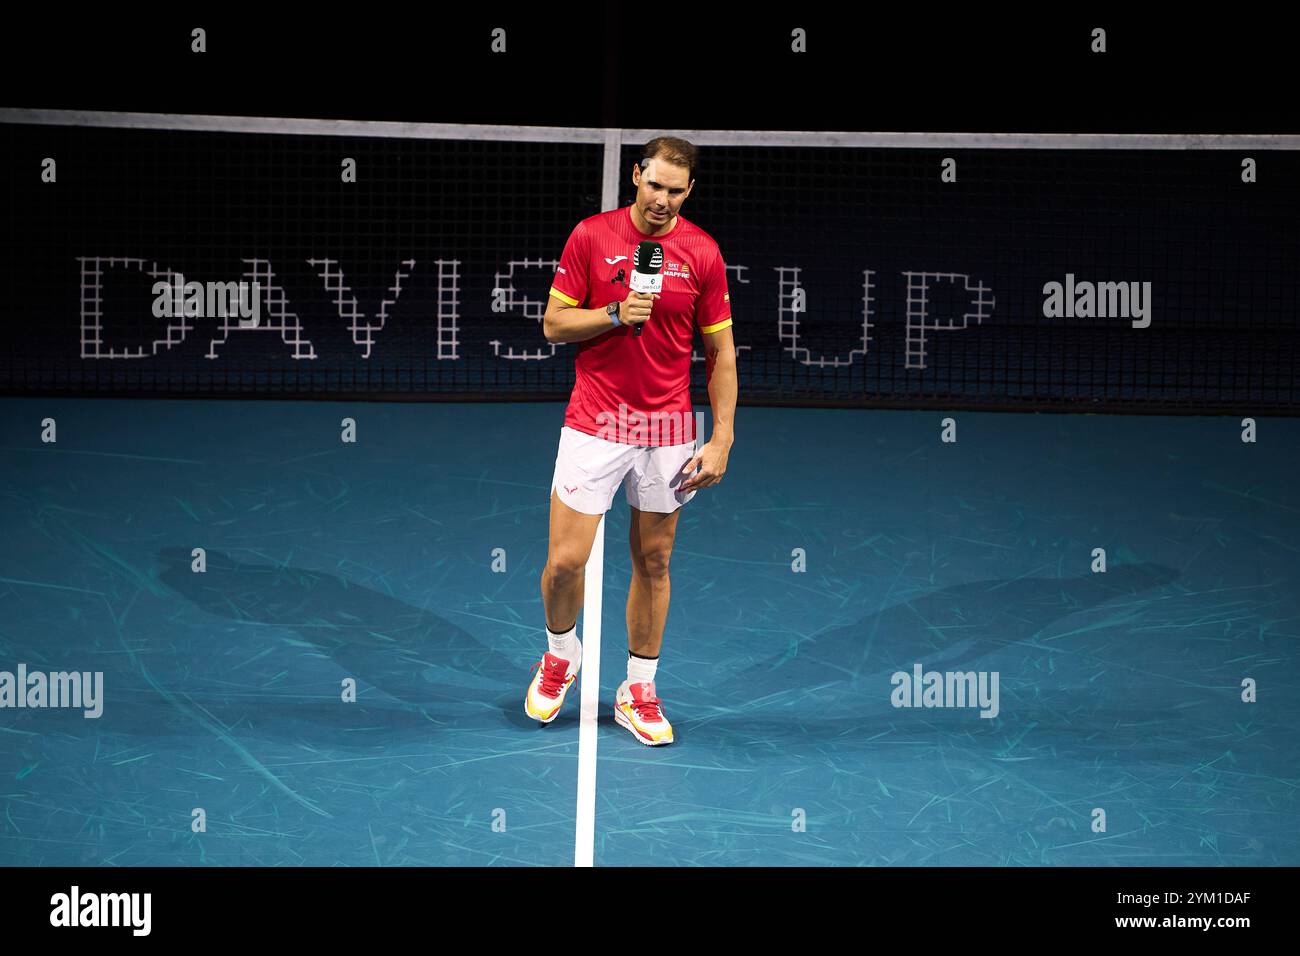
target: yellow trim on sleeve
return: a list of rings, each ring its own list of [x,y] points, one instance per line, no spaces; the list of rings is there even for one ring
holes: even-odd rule
[[[708,326],[701,326],[701,332],[707,334],[713,333],[719,331],[732,325],[732,319],[730,316],[718,323]]]
[[[550,295],[555,296],[565,303],[570,306],[579,306],[579,301],[561,292],[553,286],[550,288]]]

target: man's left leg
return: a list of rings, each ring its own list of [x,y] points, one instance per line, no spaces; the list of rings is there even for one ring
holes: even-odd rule
[[[667,513],[648,512],[632,507],[629,539],[632,562],[632,579],[626,613],[629,652],[627,681],[620,687],[616,697],[616,720],[644,743],[654,745],[672,743],[672,728],[664,715],[654,687],[654,682],[671,593],[669,566],[680,509]]]
[[[632,506],[629,537],[632,565],[632,578],[627,607],[628,646],[630,652],[644,658],[658,658],[671,594],[669,566],[680,509],[668,514],[641,511]]]

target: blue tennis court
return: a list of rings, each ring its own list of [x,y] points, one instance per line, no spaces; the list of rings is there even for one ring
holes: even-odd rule
[[[605,520],[598,707],[590,748],[594,787],[580,787],[580,706],[575,694],[555,722],[541,728],[521,711],[531,666],[546,647],[538,579],[546,559],[549,484],[562,417],[562,404],[171,401],[9,397],[1,400],[0,667],[19,696],[16,672],[103,674],[96,718],[80,706],[0,710],[0,863],[7,865],[572,865],[585,841],[595,865],[1297,865],[1300,590],[1298,579],[1300,427],[1294,418],[1260,417],[1251,443],[1234,416],[1115,416],[741,407],[726,484],[700,493],[683,511],[672,562],[673,594],[657,683],[677,741],[646,749],[612,721],[612,696],[626,665],[627,507],[621,494]],[[900,706],[897,680],[917,671],[974,675],[989,697],[954,704],[949,681],[936,706]],[[957,442],[941,441],[946,416],[956,420]],[[354,419],[356,442],[341,441],[343,419]]]

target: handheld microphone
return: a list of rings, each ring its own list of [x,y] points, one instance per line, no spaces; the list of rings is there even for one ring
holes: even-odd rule
[[[664,258],[662,243],[645,239],[638,244],[633,257],[633,270],[630,277],[629,287],[632,291],[644,294],[661,293],[663,281],[662,271]],[[643,323],[635,325],[633,335],[640,337]]]

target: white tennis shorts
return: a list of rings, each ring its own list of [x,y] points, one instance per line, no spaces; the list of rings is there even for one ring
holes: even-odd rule
[[[585,514],[603,514],[611,507],[619,485],[623,485],[629,505],[643,512],[672,513],[692,498],[697,491],[682,493],[678,488],[691,476],[680,473],[696,452],[697,442],[666,446],[647,446],[613,442],[564,426],[561,432],[552,485],[552,489],[568,507]]]

